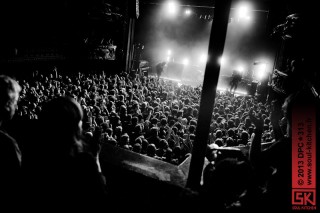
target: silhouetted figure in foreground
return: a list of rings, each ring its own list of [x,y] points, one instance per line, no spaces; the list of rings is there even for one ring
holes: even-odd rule
[[[248,189],[251,181],[252,174],[252,170],[250,164],[246,161],[231,157],[227,157],[214,164],[211,163],[207,165],[204,171],[203,178],[203,184],[201,192],[201,196],[204,203],[210,204],[212,211],[217,212],[242,212],[248,208],[243,200],[246,195]]]
[[[32,209],[42,209],[43,207],[60,210],[62,209],[67,210],[98,210],[104,208],[106,197],[105,179],[101,172],[98,156],[97,152],[95,157],[92,153],[83,151],[82,128],[83,111],[80,106],[74,99],[66,97],[58,97],[45,104],[39,117],[39,122],[40,136],[37,142],[37,153],[34,153],[34,158],[27,168],[28,173],[26,197],[28,201],[27,205]]]
[[[13,79],[7,76],[0,75],[0,198],[0,213],[2,208],[8,210],[7,207],[9,207],[11,211],[18,206],[12,204],[19,203],[19,199],[21,187],[21,152],[17,142],[14,138],[9,135],[3,127],[6,122],[11,120],[16,112],[19,95],[21,88],[19,84]]]

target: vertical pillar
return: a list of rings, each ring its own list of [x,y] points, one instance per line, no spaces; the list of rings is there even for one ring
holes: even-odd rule
[[[196,136],[193,149],[189,171],[189,174],[186,187],[190,188],[194,190],[199,190],[203,167],[209,131],[217,87],[220,70],[220,65],[218,62],[218,58],[222,55],[224,47],[231,4],[231,0],[216,0],[215,2],[214,15],[209,42],[208,59],[205,70],[202,93],[201,97],[199,114],[196,131]]]
[[[139,2],[138,0],[134,1],[130,0],[127,0],[126,5],[126,14],[128,14],[128,15],[125,19],[126,24],[125,25],[126,38],[125,39],[126,43],[125,44],[125,68],[124,68],[126,72],[130,72],[132,70],[130,70],[132,66],[133,54],[134,49],[133,46],[134,36],[135,26],[135,22],[139,15]]]
[[[135,21],[133,18],[129,18],[127,38],[126,49],[126,58],[125,65],[126,63],[125,70],[126,72],[130,72],[130,69],[132,65],[133,53],[133,41],[134,37]]]

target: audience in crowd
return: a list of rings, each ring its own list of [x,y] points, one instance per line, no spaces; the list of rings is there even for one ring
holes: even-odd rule
[[[24,79],[20,80],[21,90],[16,118],[17,121],[30,120],[36,121],[39,134],[35,139],[36,148],[34,148],[24,164],[27,186],[33,186],[40,196],[34,199],[42,200],[44,204],[55,204],[59,205],[70,204],[70,198],[77,200],[86,199],[87,204],[98,207],[94,202],[107,196],[105,180],[100,170],[99,159],[99,150],[105,143],[143,155],[176,165],[181,164],[192,152],[196,131],[201,91],[201,86],[195,87],[179,84],[173,81],[161,79],[153,76],[130,76],[125,73],[108,76],[104,74],[79,74],[69,76],[56,73],[48,76],[40,74],[30,82]],[[204,200],[214,197],[219,210],[234,209],[244,210],[248,208],[247,199],[259,194],[259,190],[248,190],[253,189],[263,188],[263,180],[254,185],[251,181],[252,174],[261,173],[256,171],[256,167],[260,162],[254,158],[259,154],[255,151],[256,144],[260,143],[260,147],[269,146],[278,140],[284,127],[275,126],[275,117],[272,113],[274,108],[266,103],[257,102],[257,97],[233,94],[227,91],[218,91],[215,98],[215,102],[208,140],[208,153],[206,157],[209,163],[204,171],[204,179],[202,193]],[[19,96],[19,88],[10,106],[11,114]],[[232,187],[225,192],[220,186],[230,183]],[[278,111],[276,119],[285,121],[282,113]],[[63,192],[58,199],[51,196],[59,191]],[[229,175],[237,176],[238,180],[228,180]],[[0,121],[5,120],[2,112]],[[212,188],[220,189],[214,193]],[[253,113],[259,117],[259,123]],[[268,169],[261,174],[269,173]],[[26,186],[26,191],[32,190]],[[18,154],[19,148],[15,146]],[[12,138],[12,144],[16,144]],[[15,166],[19,169],[19,163]],[[260,180],[264,178],[259,176]]]
[[[156,149],[164,156],[166,149],[161,148],[160,141],[165,140],[174,155],[179,153],[178,159],[184,160],[186,155],[192,152],[200,100],[201,86],[195,87],[179,84],[173,81],[161,79],[151,76],[130,76],[123,72],[119,75],[91,74],[77,74],[68,76],[56,73],[47,76],[40,74],[31,83],[25,80],[21,81],[22,90],[17,115],[20,119],[37,119],[45,102],[55,97],[66,96],[74,98],[81,106],[84,113],[83,130],[87,135],[93,135],[97,127],[102,128],[104,135],[102,143],[111,143],[132,151],[137,138],[147,140],[148,144],[154,144]],[[265,121],[264,128],[263,143],[271,143],[275,141],[273,128],[270,122],[270,105],[259,103],[255,97],[249,96],[239,96],[223,91],[218,93],[217,91],[208,144],[213,143],[223,147],[238,147],[247,152],[254,136],[254,126],[248,114],[251,108],[262,114]],[[146,146],[141,143],[141,154],[146,154]]]

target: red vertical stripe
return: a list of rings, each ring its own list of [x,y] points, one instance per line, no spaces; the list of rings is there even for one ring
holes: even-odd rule
[[[305,106],[297,105],[293,108],[292,121],[292,188],[308,188],[312,189],[316,188],[316,116],[315,107],[311,106]]]
[[[300,210],[308,207],[313,210],[317,209],[316,208],[316,108],[313,106],[307,106],[300,104],[294,106],[292,114],[292,201],[293,209]]]

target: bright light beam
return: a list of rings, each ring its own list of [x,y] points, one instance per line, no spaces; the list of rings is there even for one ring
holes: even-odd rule
[[[242,7],[241,5],[238,9],[238,17],[241,18],[249,16],[248,15],[249,10],[248,6],[244,5]]]
[[[178,5],[177,3],[173,1],[168,1],[170,2],[167,2],[166,6],[166,10],[170,16],[174,16],[177,15],[178,11]]]
[[[225,57],[222,56],[218,58],[218,62],[221,66],[222,65],[224,64],[226,60]]]
[[[202,54],[200,57],[200,62],[204,63],[205,62],[207,61],[207,55],[206,54]]]
[[[256,78],[260,81],[266,77],[267,76],[266,73],[266,64],[264,63],[260,64],[259,64],[256,71]]]
[[[184,65],[188,65],[189,64],[189,60],[186,58],[185,59],[184,58],[182,62]]]
[[[244,69],[244,67],[243,66],[239,66],[236,70],[241,73],[243,73]]]

